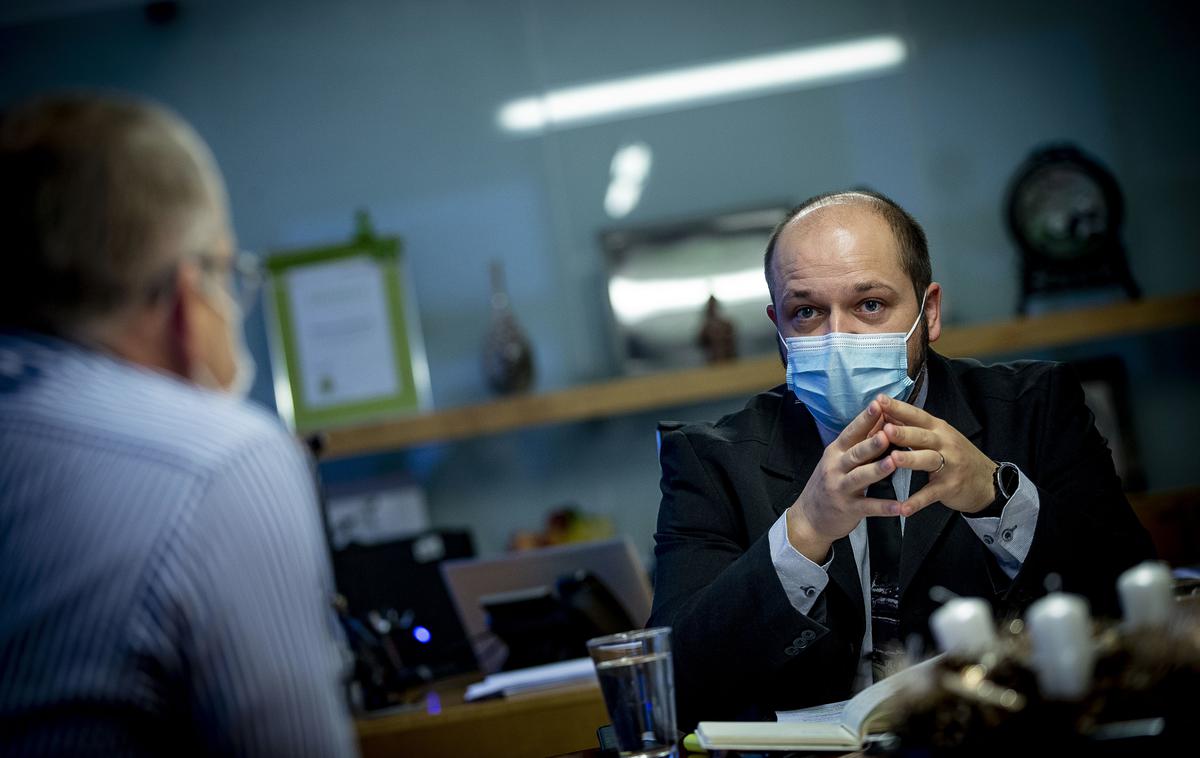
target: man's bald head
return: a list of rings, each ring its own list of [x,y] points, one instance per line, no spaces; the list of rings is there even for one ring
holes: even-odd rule
[[[764,258],[764,270],[773,304],[778,296],[774,260],[776,244],[783,231],[790,226],[819,220],[822,210],[837,206],[851,206],[870,209],[888,224],[896,243],[901,267],[911,280],[916,295],[919,301],[933,279],[925,233],[915,219],[891,199],[879,193],[867,190],[853,190],[818,195],[808,199],[791,210],[775,229],[769,241]]]

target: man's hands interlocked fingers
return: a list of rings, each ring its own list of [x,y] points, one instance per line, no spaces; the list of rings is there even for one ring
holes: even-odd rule
[[[816,564],[825,562],[832,542],[852,532],[862,519],[869,516],[910,516],[938,500],[953,509],[971,514],[987,507],[994,498],[992,479],[996,464],[949,424],[908,403],[879,394],[826,449],[803,490],[788,512],[788,542]],[[870,485],[891,475],[898,467],[929,472],[929,483],[902,502],[866,497],[865,492]]]

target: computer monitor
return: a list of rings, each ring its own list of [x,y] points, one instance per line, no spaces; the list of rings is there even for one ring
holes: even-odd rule
[[[507,655],[507,649],[489,630],[481,600],[504,593],[516,593],[554,587],[561,577],[583,570],[600,580],[624,607],[636,626],[644,625],[650,614],[652,595],[646,571],[631,542],[626,537],[612,540],[571,544],[509,554],[494,558],[444,561],[441,565],[441,571],[481,670],[490,674],[500,669]]]

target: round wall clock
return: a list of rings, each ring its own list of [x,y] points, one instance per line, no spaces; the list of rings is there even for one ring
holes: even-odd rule
[[[1025,314],[1031,297],[1038,294],[1118,285],[1132,298],[1139,298],[1140,290],[1132,278],[1121,236],[1124,208],[1122,194],[1114,176],[1100,163],[1072,145],[1049,145],[1034,151],[1018,169],[1010,185],[1007,200],[1007,218],[1010,230],[1022,253],[1022,289],[1019,311]]]

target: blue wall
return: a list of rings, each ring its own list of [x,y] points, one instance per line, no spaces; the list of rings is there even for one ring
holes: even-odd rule
[[[1200,115],[1194,11],[1168,2],[824,2],[694,0],[330,2],[186,2],[175,24],[151,27],[135,5],[0,27],[0,104],[52,87],[104,85],[146,94],[177,108],[207,138],[225,171],[242,246],[260,251],[332,242],[348,237],[354,208],[369,207],[378,229],[404,237],[417,294],[436,406],[449,407],[486,398],[477,358],[488,315],[487,262],[504,259],[515,309],[536,345],[540,389],[553,389],[612,375],[615,370],[595,233],[611,225],[601,208],[613,150],[634,138],[652,146],[656,161],[641,204],[625,222],[637,223],[797,199],[825,189],[865,183],[894,196],[926,225],[951,324],[977,322],[1011,315],[1017,296],[1016,255],[1000,220],[1003,190],[1016,165],[1038,144],[1062,138],[1075,141],[1107,163],[1120,179],[1128,199],[1127,240],[1135,276],[1151,296],[1200,289],[1200,217],[1191,207],[1200,195]],[[648,551],[658,497],[652,422],[658,417],[711,418],[741,405],[734,401],[506,435],[326,466],[330,482],[402,473],[425,486],[436,524],[472,524],[484,552],[500,550],[512,529],[537,527],[547,507],[569,500],[607,514]],[[912,54],[900,72],[869,80],[631,119],[525,139],[500,134],[493,119],[500,103],[543,88],[880,32],[900,33]],[[1049,358],[1114,351],[1130,360],[1140,440],[1153,489],[1200,483],[1193,453],[1176,443],[1200,423],[1194,329],[1047,352]],[[267,363],[261,314],[253,314],[246,329],[261,366]],[[259,402],[274,402],[265,370],[253,392]]]

